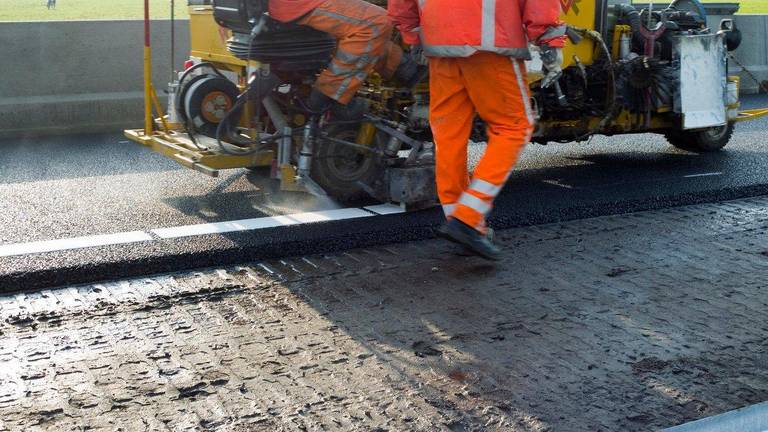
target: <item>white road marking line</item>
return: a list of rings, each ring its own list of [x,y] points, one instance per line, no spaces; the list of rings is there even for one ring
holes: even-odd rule
[[[399,206],[392,204],[382,204],[376,205],[371,206],[363,207],[364,209],[377,214],[378,215],[387,215],[405,213],[405,210]]]
[[[703,173],[687,175],[683,176],[685,178],[706,177],[711,176],[717,176],[722,175],[722,172],[711,172],[707,173]]]
[[[148,233],[140,231],[119,233],[79,237],[73,238],[52,240],[0,245],[0,257],[23,255],[94,247],[148,241],[154,240]]]
[[[148,232],[142,231],[136,231],[31,242],[0,245],[0,257],[16,256],[50,252],[143,242],[153,241],[157,239],[170,239],[220,233],[254,230],[329,221],[334,221],[370,217],[378,215],[395,213],[394,209],[382,205],[378,212],[369,211],[359,208],[351,208],[303,213],[203,224],[154,229]],[[391,206],[399,210],[398,206]]]
[[[544,183],[564,188],[569,189],[573,189],[573,186],[567,184],[561,183],[557,180],[542,180],[542,183]]]
[[[341,220],[376,216],[360,208],[347,208],[344,209],[302,213],[269,217],[248,219],[233,221],[212,223],[155,229],[151,232],[163,239],[169,239],[202,235],[253,230],[310,223]]]

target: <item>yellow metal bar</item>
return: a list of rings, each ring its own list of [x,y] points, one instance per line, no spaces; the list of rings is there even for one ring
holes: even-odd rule
[[[739,111],[738,116],[734,121],[737,122],[741,122],[753,120],[767,116],[768,116],[768,108],[761,108],[759,109],[755,109]]]
[[[612,57],[614,61],[619,60],[620,52],[620,48],[621,36],[625,34],[629,34],[631,31],[631,27],[626,25],[616,25],[614,28],[612,44]]]
[[[206,142],[205,137],[198,137],[201,148],[196,147],[185,133],[164,133],[160,131],[150,136],[146,135],[140,130],[126,130],[124,133],[127,138],[149,147],[154,151],[172,159],[184,166],[200,170],[213,171],[223,169],[230,169],[260,166],[270,166],[274,160],[275,154],[273,150],[268,150],[250,155],[235,156],[218,153],[205,148]]]
[[[160,118],[163,128],[164,132],[169,132],[169,127],[167,122],[161,105],[154,87],[151,83],[150,85],[151,95],[154,106],[158,116]]]
[[[151,87],[151,51],[149,47],[145,47],[144,52],[144,65],[145,85],[144,83],[145,91],[145,134],[151,135],[153,131],[152,110]]]
[[[361,126],[358,132],[356,143],[363,145],[368,146],[372,145],[374,140],[377,129],[375,127],[372,123],[364,122]]]

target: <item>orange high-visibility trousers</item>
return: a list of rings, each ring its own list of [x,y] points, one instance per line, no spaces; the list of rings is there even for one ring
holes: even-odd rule
[[[481,51],[469,57],[458,58],[434,57],[429,58],[430,72],[430,121],[436,148],[436,179],[439,198],[447,217],[454,217],[481,232],[486,232],[485,219],[492,208],[494,200],[504,186],[521,152],[531,137],[534,122],[526,76],[524,62],[494,53]],[[476,112],[487,124],[488,146],[470,180],[467,165],[468,142]]]
[[[361,0],[326,0],[305,17],[299,20],[298,24],[306,25],[334,36],[338,41],[337,49],[328,68],[322,71],[315,83],[315,87],[324,94],[343,104],[348,103],[354,96],[371,71],[375,70],[385,78],[390,78],[398,67],[403,55],[402,49],[390,41],[393,25],[384,9]]]

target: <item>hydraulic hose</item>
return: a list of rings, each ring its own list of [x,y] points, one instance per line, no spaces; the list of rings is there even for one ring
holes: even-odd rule
[[[591,30],[573,27],[569,26],[569,29],[581,35],[594,41],[603,54],[607,62],[608,68],[608,73],[610,80],[609,88],[606,89],[605,114],[597,125],[591,130],[585,133],[561,142],[578,141],[602,131],[605,126],[613,119],[616,114],[616,81],[614,65],[612,59],[610,50],[599,32]]]
[[[644,42],[644,38],[642,35],[641,30],[642,22],[640,14],[635,7],[630,4],[618,4],[614,6],[618,23],[628,24],[632,31],[633,47],[640,47]]]

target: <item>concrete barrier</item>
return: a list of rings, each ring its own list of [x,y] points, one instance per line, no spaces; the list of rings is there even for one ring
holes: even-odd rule
[[[143,22],[132,20],[116,21],[0,22],[0,60],[0,136],[10,136],[119,130],[129,127],[141,127],[143,115]],[[161,96],[171,76],[171,28],[169,20],[153,20],[152,26],[153,62],[153,80]],[[189,31],[188,20],[176,21],[176,48],[174,64],[179,69],[189,54]]]
[[[737,27],[741,30],[743,37],[742,45],[733,53],[736,61],[729,61],[730,72],[741,76],[741,94],[752,94],[761,92],[759,83],[768,80],[768,15],[735,15],[734,20]]]

